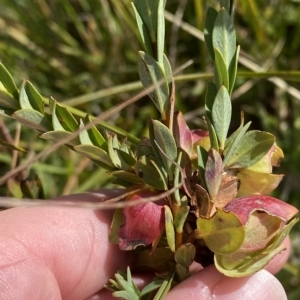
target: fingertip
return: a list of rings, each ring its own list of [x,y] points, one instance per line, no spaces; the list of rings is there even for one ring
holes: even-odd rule
[[[287,299],[286,294],[282,286],[278,280],[271,274],[267,270],[262,270],[257,273],[251,276],[240,278],[235,278],[223,277],[222,279],[214,289],[213,294],[213,299],[218,300],[236,300],[240,299],[247,300],[283,300]]]

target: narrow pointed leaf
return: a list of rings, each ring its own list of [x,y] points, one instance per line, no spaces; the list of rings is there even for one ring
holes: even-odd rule
[[[232,19],[228,13],[225,9],[221,9],[216,18],[214,25],[213,33],[212,35],[213,47],[218,49],[224,58],[225,63],[227,70],[236,51],[236,37],[233,23]]]
[[[228,92],[224,86],[221,86],[216,96],[212,109],[212,118],[215,131],[219,141],[219,145],[221,149],[224,149],[226,139],[231,119],[232,108],[231,107],[231,101]]]
[[[168,111],[169,105],[169,89],[167,79],[161,65],[153,58],[145,52],[140,51],[139,54],[140,57],[139,62],[139,71],[140,79],[142,83],[145,88],[155,86],[154,91],[150,92],[149,95],[151,99],[157,108],[160,113],[162,114]]]
[[[171,210],[170,207],[165,205],[164,207],[165,211],[165,226],[166,236],[168,244],[169,247],[172,252],[175,252],[175,231],[173,221],[173,215]]]
[[[96,146],[89,144],[81,144],[83,145],[78,145],[74,147],[75,151],[93,160],[99,161],[102,162],[110,167],[114,167],[114,166],[111,161],[108,154],[102,149]]]
[[[79,134],[80,143],[84,145],[93,145],[93,144],[89,137],[88,132],[84,129],[82,128],[84,128],[84,124],[81,118],[80,120],[80,129],[82,129]]]
[[[228,91],[229,87],[229,76],[225,62],[223,57],[219,49],[215,48],[215,66],[217,74],[217,78],[216,83],[217,87],[221,87],[223,85]]]
[[[34,87],[31,82],[27,81],[26,80],[25,87],[26,93],[30,102],[31,106],[36,110],[42,113],[44,113],[44,106],[43,99],[42,97]]]
[[[21,86],[19,97],[19,102],[22,109],[34,109],[33,106],[30,101],[27,94],[26,89],[26,81],[24,80]]]
[[[209,133],[210,142],[211,148],[216,149],[214,150],[219,151],[219,147],[217,135],[215,129],[213,125],[207,117],[206,120]]]
[[[181,207],[180,207],[175,217],[174,218],[174,224],[175,230],[177,233],[181,233],[183,231],[183,227],[187,217],[190,209],[189,206],[183,206]]]
[[[238,61],[240,49],[240,46],[237,46],[235,54],[230,64],[228,72],[229,74],[229,89],[228,89],[230,96],[233,90],[236,78],[237,73]]]
[[[156,189],[161,190],[167,190],[167,184],[166,179],[163,173],[159,171],[159,170],[158,166],[157,168],[154,167],[155,163],[153,160],[151,164],[151,159],[144,156],[140,158],[140,160],[136,162],[135,166],[135,170],[136,172],[143,182]]]
[[[73,133],[66,131],[61,130],[57,130],[55,131],[49,131],[45,133],[44,133],[40,136],[41,138],[55,142],[58,142],[66,139],[73,135]],[[72,140],[64,144],[74,146],[79,144],[79,141],[77,137],[74,137]]]
[[[139,32],[146,51],[148,53],[151,55],[153,55],[152,48],[151,38],[147,28],[137,9],[135,5],[132,1],[131,5],[132,4],[134,11]]]
[[[51,125],[48,120],[44,115],[37,111],[30,108],[28,109],[22,109],[15,112],[14,112],[12,116],[18,121],[24,125],[29,127],[40,131],[44,131],[51,130]]]
[[[163,59],[164,53],[165,31],[165,25],[164,10],[166,1],[164,0],[159,0],[158,2],[157,15],[157,60],[163,67],[164,61],[164,57]],[[151,0],[154,2],[155,2],[155,0]]]
[[[205,169],[208,157],[208,153],[203,147],[199,146],[197,146],[198,160],[198,164],[199,176],[204,186],[206,186],[205,175]]]
[[[108,150],[107,142],[103,136],[96,127],[94,124],[88,131],[89,137],[93,145],[97,146],[106,151]],[[84,124],[87,124],[91,122],[89,115],[86,115],[85,119],[84,117]]]
[[[12,111],[13,112],[20,109],[20,107],[19,103],[12,95],[5,91],[1,90],[1,81],[0,83],[0,109],[1,109],[5,110],[6,114],[10,115],[11,114],[7,112],[10,111]]]
[[[209,82],[207,86],[207,89],[205,99],[205,110],[206,116],[210,121],[212,124],[212,110],[213,104],[215,100],[217,93],[218,92],[215,84],[211,82]]]
[[[0,83],[2,83],[4,87],[7,91],[9,93],[17,100],[19,99],[19,93],[17,89],[16,85],[11,75],[4,65],[0,62]]]
[[[207,189],[210,196],[213,202],[215,200],[219,190],[222,178],[222,173],[223,169],[222,164],[222,159],[220,155],[217,151],[212,148],[209,152],[205,168],[205,180]]]
[[[213,30],[215,21],[218,15],[218,13],[214,8],[210,7],[209,7],[207,11],[205,20],[204,29],[204,35],[206,46],[211,57],[213,61],[215,60],[214,56],[215,56],[214,52],[214,48],[213,44],[212,39]]]
[[[163,124],[157,120],[153,120],[153,126],[154,136],[155,140],[160,148],[163,152],[163,153],[159,152],[164,167],[167,172],[168,173],[172,173],[175,168],[175,166],[172,161],[175,161],[177,156],[177,148],[175,140],[172,134],[168,128]]]
[[[114,244],[118,244],[119,240],[119,234],[120,226],[124,224],[124,218],[122,213],[122,209],[116,209],[113,215],[113,219],[112,220],[110,229],[109,234],[109,242]]]
[[[60,124],[65,128],[65,130],[72,132],[76,131],[78,128],[78,123],[74,117],[67,109],[67,108],[57,103],[56,104],[55,111],[56,115],[59,120]]]

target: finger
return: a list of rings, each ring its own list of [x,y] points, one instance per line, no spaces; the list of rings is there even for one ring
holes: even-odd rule
[[[197,300],[206,300],[210,299],[219,300],[251,300],[282,300],[287,299],[284,290],[279,281],[268,272],[263,270],[251,276],[240,278],[229,278],[219,273],[214,266],[210,266],[197,273],[178,285],[168,293],[166,300],[178,300],[182,299]]]
[[[15,208],[0,212],[0,286],[1,296],[7,299],[70,299],[84,299],[101,289],[118,269],[124,269],[129,262],[128,253],[119,250],[117,246],[108,243],[108,234],[111,217],[108,211],[95,211],[86,209],[55,207],[35,207],[31,208]]]

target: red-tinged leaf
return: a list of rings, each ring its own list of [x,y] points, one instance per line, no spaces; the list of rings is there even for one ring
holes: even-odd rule
[[[246,233],[244,242],[242,246],[239,250],[247,252],[252,252],[260,250],[265,248],[278,232],[281,228],[282,220],[276,216],[272,216],[267,213],[263,212],[254,211],[249,218],[248,222],[245,226]]]
[[[186,123],[182,113],[179,111],[174,113],[173,130],[174,136],[177,146],[184,150],[189,155],[191,154],[192,148],[192,134],[189,128]]]
[[[275,216],[281,219],[286,222],[292,218],[298,211],[298,209],[289,204],[282,201],[278,199],[268,196],[256,195],[238,198],[230,202],[223,210],[232,212],[237,215],[243,224],[246,224],[252,212],[257,210],[260,211],[264,211],[271,215]]]
[[[239,189],[240,182],[238,178],[229,174],[224,172],[222,175],[222,178],[219,190],[215,201],[211,210],[210,215],[213,215],[215,212],[217,207],[222,208],[226,206],[231,201],[236,198],[237,193]]]
[[[152,202],[146,202],[148,203],[141,204],[131,207],[127,207],[123,209],[124,225],[120,227],[119,238],[119,246],[121,250],[131,250],[135,249],[138,245],[149,245],[161,234],[164,229],[165,218],[164,217],[164,208],[162,205]],[[136,200],[152,196],[153,196],[153,193],[142,192],[131,197],[126,200],[129,201]]]
[[[197,151],[197,146],[200,146],[204,148],[207,152],[209,151],[211,147],[209,133],[208,131],[198,129],[196,130],[192,130],[192,140],[193,148],[192,150],[191,159],[197,159],[198,154]]]
[[[222,163],[222,159],[220,155],[217,151],[212,148],[211,149],[208,154],[208,157],[205,169],[205,175],[204,173],[206,185],[208,192],[213,202],[215,200],[219,190],[222,178],[222,172],[223,168]]]
[[[194,144],[199,142],[203,139],[207,137],[209,137],[209,132],[205,130],[200,129],[196,129],[191,131],[192,135],[192,143]]]

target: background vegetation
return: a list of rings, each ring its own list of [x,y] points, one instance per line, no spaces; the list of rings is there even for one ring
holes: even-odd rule
[[[76,108],[80,112],[96,115],[127,99],[142,87],[138,82],[137,63],[137,52],[141,47],[132,9],[129,0],[2,0],[0,4],[0,59],[12,74],[19,87],[23,79],[29,79],[44,97],[52,96],[60,102]],[[231,129],[238,127],[240,110],[245,111],[246,121],[253,120],[252,129],[266,130],[276,135],[278,145],[284,150],[285,158],[275,173],[286,173],[285,178],[274,195],[298,207],[300,195],[300,71],[300,0],[245,1],[236,0],[236,14],[235,19],[238,41],[242,50],[236,87],[233,97],[233,106],[236,122]],[[211,76],[212,66],[207,52],[201,39],[206,9],[210,5],[214,6],[216,1],[182,0],[167,0],[167,31],[166,52],[174,69],[190,59],[195,61],[177,80],[177,107],[183,111],[190,125],[196,128],[203,126],[202,115],[206,82]],[[26,178],[28,184],[33,184],[36,174],[41,182],[46,197],[72,193],[111,185],[111,178],[99,167],[65,147],[61,148],[0,187],[0,195],[20,196],[19,181]],[[39,134],[19,125],[13,120],[0,116],[0,159],[0,176],[15,167],[27,158],[35,155],[48,146],[48,142],[38,138]],[[138,137],[144,135],[148,117],[157,115],[155,109],[146,97],[111,117],[108,121]],[[291,300],[300,298],[299,282],[300,278],[300,228],[298,224],[292,233],[293,251],[290,262],[278,275]],[[5,146],[5,141],[26,149],[26,153],[15,153]],[[173,20],[175,16],[181,22],[179,26]]]

